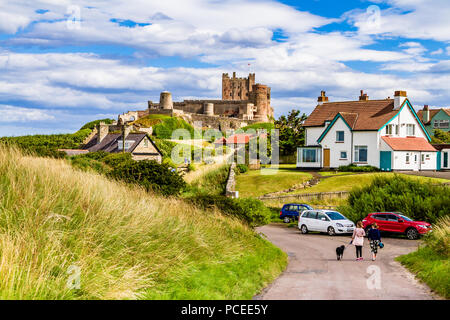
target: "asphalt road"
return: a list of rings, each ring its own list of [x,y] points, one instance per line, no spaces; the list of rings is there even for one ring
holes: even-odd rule
[[[350,299],[379,300],[435,299],[433,295],[427,286],[416,281],[413,275],[406,271],[399,263],[393,260],[396,256],[414,251],[419,246],[419,241],[395,238],[381,238],[386,247],[379,249],[377,261],[371,261],[369,242],[365,239],[363,254],[364,261],[355,261],[355,246],[349,245],[345,250],[343,260],[337,262],[335,248],[343,244],[348,244],[351,239],[351,235],[343,235],[331,237],[325,234],[314,233],[302,235],[297,228],[289,228],[285,225],[274,224],[262,227],[257,230],[270,241],[287,253],[289,257],[289,263],[285,272],[260,294],[253,299],[281,300],[324,299],[329,300]]]

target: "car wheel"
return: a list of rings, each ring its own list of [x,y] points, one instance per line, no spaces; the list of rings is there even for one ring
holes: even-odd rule
[[[408,239],[413,240],[417,239],[419,235],[418,231],[414,228],[411,228],[406,231],[406,235]]]
[[[290,218],[288,217],[284,217],[283,222],[286,223],[290,223]]]
[[[327,231],[328,231],[328,235],[333,236],[335,235],[335,229],[333,227],[329,227]]]
[[[301,229],[301,233],[303,234],[307,234],[308,232],[308,227],[307,229],[306,225],[302,225],[300,231]]]

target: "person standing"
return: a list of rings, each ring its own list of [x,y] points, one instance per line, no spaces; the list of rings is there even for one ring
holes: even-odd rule
[[[357,221],[357,226],[354,231],[352,237],[352,244],[354,244],[356,248],[356,261],[360,261],[363,260],[362,253],[362,249],[364,241],[365,232],[363,228],[363,225],[361,221]]]
[[[381,236],[380,232],[376,223],[375,223],[371,225],[371,226],[368,233],[368,238],[370,242],[370,244],[372,255],[372,261],[375,261],[377,256],[378,248],[380,244],[381,240]]]

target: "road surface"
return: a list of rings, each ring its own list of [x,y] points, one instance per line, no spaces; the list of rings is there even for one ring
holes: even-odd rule
[[[420,241],[395,238],[383,238],[384,248],[379,250],[378,260],[374,262],[370,260],[370,248],[367,239],[365,239],[363,254],[364,261],[355,261],[355,247],[351,245],[346,248],[342,262],[336,260],[335,248],[343,244],[348,244],[351,239],[350,235],[344,235],[331,237],[325,234],[314,233],[302,235],[297,228],[289,228],[285,225],[274,224],[257,228],[265,237],[288,254],[289,258],[289,263],[284,273],[259,295],[253,299],[283,300],[302,299],[325,299],[329,300],[350,299],[375,299],[396,300],[417,299],[422,300],[435,298],[427,286],[416,281],[413,275],[408,272],[398,263],[394,261],[395,256],[415,251]]]

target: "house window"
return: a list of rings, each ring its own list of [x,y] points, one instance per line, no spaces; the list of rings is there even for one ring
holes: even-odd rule
[[[398,135],[399,135],[399,125],[395,125],[395,134]]]
[[[149,144],[147,143],[149,142],[147,138],[145,138],[144,141],[144,147],[147,148],[148,148]]]
[[[336,131],[336,142],[344,142],[344,131]]]
[[[406,163],[409,164],[410,160],[410,154],[408,153],[406,153]]]
[[[367,158],[368,148],[367,146],[355,146],[355,162],[367,162]]]
[[[393,131],[394,125],[390,124],[392,125],[387,125],[386,128],[386,134],[388,135],[392,135],[393,133]]]
[[[450,127],[450,121],[448,120],[434,120],[433,125],[434,128],[447,129]]]
[[[302,149],[302,162],[311,163],[317,162],[317,150],[319,149]]]
[[[341,151],[340,154],[340,159],[347,159],[347,152],[345,151]]]
[[[414,136],[415,134],[415,125],[413,124],[407,124],[407,128],[406,126],[407,132],[407,136]]]
[[[425,159],[425,155],[423,154],[422,153],[421,158],[422,163],[424,163]]]
[[[126,150],[130,149],[132,145],[133,145],[135,141],[129,140],[125,140],[125,150]],[[118,142],[118,150],[123,150],[123,141],[121,140],[116,141]]]

